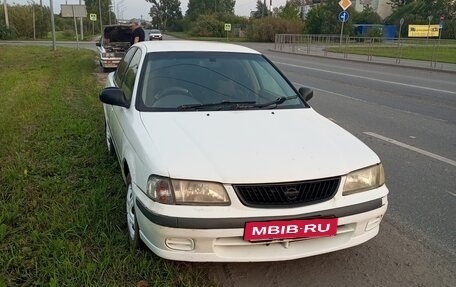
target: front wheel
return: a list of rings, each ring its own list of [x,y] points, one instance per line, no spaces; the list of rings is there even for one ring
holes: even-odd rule
[[[134,198],[133,190],[131,181],[131,177],[129,174],[127,177],[127,191],[126,206],[127,220],[129,239],[130,245],[135,249],[142,249],[144,245],[140,238],[139,231],[139,227],[135,213]]]

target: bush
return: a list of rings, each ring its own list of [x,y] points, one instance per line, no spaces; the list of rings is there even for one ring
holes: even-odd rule
[[[200,15],[193,24],[189,32],[190,36],[209,37],[222,37],[224,34],[224,22],[218,19],[217,19],[216,15]]]
[[[232,24],[233,32],[237,26],[239,35],[239,30],[246,26],[248,21],[244,18],[228,13],[217,13],[215,14],[200,15],[195,21],[184,21],[184,29],[189,31],[189,35],[193,36],[204,37],[223,37],[226,35],[224,29],[224,24],[228,23]]]
[[[456,19],[451,19],[453,20],[448,20],[444,22],[444,24],[442,32],[442,38],[447,39],[456,39]]]
[[[269,17],[265,18],[259,19],[254,19],[251,24],[247,31],[247,38],[252,41],[267,42],[275,42],[275,34],[302,34],[304,27],[304,23],[300,20],[289,20],[278,18]]]
[[[383,32],[382,28],[376,27],[371,27],[367,32],[365,36],[368,37],[383,37]]]
[[[15,30],[11,28],[7,28],[6,25],[2,24],[0,24],[0,40],[7,40],[14,39],[16,36]]]

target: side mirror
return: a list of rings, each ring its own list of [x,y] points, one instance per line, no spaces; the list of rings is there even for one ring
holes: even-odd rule
[[[99,42],[98,41],[95,45],[99,47],[101,47],[101,43]]]
[[[130,104],[127,100],[122,90],[116,87],[109,87],[104,89],[103,89],[99,96],[99,97],[101,101],[102,102],[106,104],[124,107],[129,108]]]
[[[310,100],[311,98],[312,100],[313,94],[313,90],[307,87],[302,87],[298,90],[299,92],[306,102]]]

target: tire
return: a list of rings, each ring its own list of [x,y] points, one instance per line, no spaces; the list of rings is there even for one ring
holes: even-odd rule
[[[127,219],[128,235],[130,246],[134,249],[144,249],[144,244],[140,238],[139,231],[139,227],[135,213],[134,197],[131,180],[131,176],[127,174],[126,182],[127,180],[127,186],[126,209],[126,215]]]
[[[112,140],[111,134],[109,129],[107,125],[107,123],[105,123],[105,129],[106,139],[107,151],[110,156],[113,156],[115,153],[115,149]]]

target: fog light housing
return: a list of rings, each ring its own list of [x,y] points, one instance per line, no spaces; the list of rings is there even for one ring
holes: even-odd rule
[[[190,251],[194,250],[195,246],[193,239],[189,238],[166,238],[165,241],[165,245],[170,249],[180,251]]]
[[[375,227],[379,226],[380,223],[382,219],[382,216],[378,216],[378,217],[370,219],[367,223],[366,226],[365,231],[369,231],[375,228]]]

